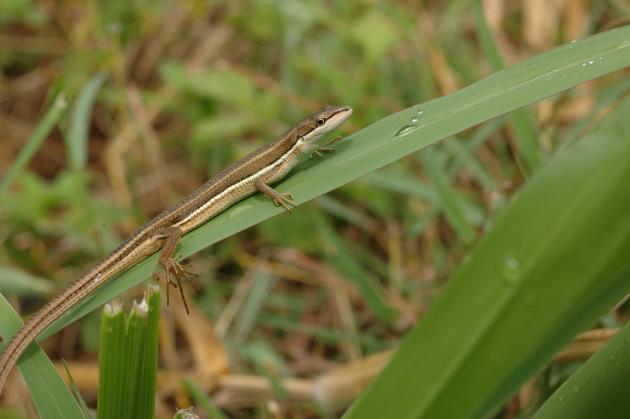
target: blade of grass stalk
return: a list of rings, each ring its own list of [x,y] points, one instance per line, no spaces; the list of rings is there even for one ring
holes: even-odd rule
[[[389,303],[386,295],[383,289],[373,276],[367,271],[363,267],[353,255],[348,243],[333,229],[326,220],[320,219],[315,228],[322,236],[326,243],[324,247],[327,252],[325,258],[328,265],[333,267],[337,271],[347,280],[354,284],[361,295],[369,306],[380,319],[384,321],[389,321],[393,319],[394,315],[394,310]]]
[[[517,109],[509,115],[519,146],[519,150],[526,165],[529,172],[533,172],[540,164],[541,160],[540,155],[540,149],[535,130],[527,109]],[[478,33],[480,34],[481,44],[492,67],[495,71],[502,70],[505,66],[498,46],[488,26],[479,1],[473,1],[472,6]]]
[[[272,389],[273,395],[281,400],[285,400],[288,395],[287,390],[282,386],[281,377],[289,375],[289,371],[285,363],[283,358],[275,347],[263,341],[251,341],[243,345],[239,345],[238,350],[239,357],[252,365],[254,371],[259,375],[267,379]]]
[[[265,272],[260,271],[256,273],[255,277],[252,283],[249,294],[246,299],[241,310],[235,325],[234,339],[238,342],[244,342],[257,322],[259,318],[261,308],[275,285],[277,279]]]
[[[64,137],[67,148],[71,168],[75,170],[82,169],[86,166],[87,154],[88,128],[90,119],[90,115],[96,95],[106,78],[106,74],[102,72],[91,78],[87,84],[83,87],[72,108],[68,133]]]
[[[390,349],[388,344],[370,335],[366,335],[354,333],[348,331],[322,327],[302,323],[275,316],[264,316],[259,320],[259,324],[271,327],[278,330],[282,330],[290,332],[297,332],[312,336],[315,338],[331,344],[339,344],[340,341],[345,340],[351,341],[359,344],[366,348],[368,352],[373,352]]]
[[[50,292],[52,287],[50,281],[29,274],[29,273],[7,266],[0,266],[0,289],[3,293],[21,295],[41,295]]]
[[[499,218],[468,261],[453,275],[445,292],[418,327],[409,334],[388,366],[345,416],[350,419],[387,417],[408,418],[489,417],[527,377],[534,373],[578,332],[591,325],[630,289],[630,261],[626,252],[630,245],[630,182],[630,161],[626,158],[630,153],[630,126],[626,117],[630,112],[629,98],[605,124],[590,136],[550,160]]]
[[[327,212],[327,213],[344,220],[353,225],[365,231],[371,231],[373,228],[372,222],[369,218],[359,211],[354,209],[331,196],[323,195],[317,199],[319,206]]]
[[[120,306],[108,304],[104,307],[101,318],[101,333],[99,357],[99,383],[98,406],[99,418],[112,418],[123,414],[123,398],[121,381],[115,377],[120,377],[120,374],[115,374],[116,364],[124,348],[122,344],[124,336],[125,324],[124,314]]]
[[[291,191],[297,203],[302,203],[347,183],[457,132],[557,93],[579,84],[630,65],[630,25],[583,39],[570,45],[565,45],[539,55],[494,74],[455,93],[390,115],[336,144],[337,152],[318,160],[305,163],[277,187],[280,192]],[[184,237],[179,249],[182,258],[281,212],[268,201],[257,195],[243,201]],[[157,260],[157,255],[153,255],[100,289],[69,313],[61,318],[45,331],[43,336],[47,336],[98,307],[125,290],[149,278]],[[396,135],[405,126],[410,125],[411,118],[423,110],[423,117],[416,127]]]
[[[52,130],[64,115],[67,107],[67,103],[64,94],[59,94],[47,112],[28,139],[25,145],[18,155],[16,159],[9,168],[0,182],[0,195],[4,194],[10,185],[20,174],[28,162],[37,151]]]
[[[572,143],[580,137],[584,135],[588,127],[597,124],[597,118],[601,116],[607,108],[609,108],[622,99],[630,94],[630,77],[613,85],[607,87],[598,92],[600,98],[595,105],[587,115],[583,117],[572,126],[570,132],[565,141],[560,147],[563,147]]]
[[[439,213],[439,209],[432,207],[424,214],[417,219],[411,226],[408,233],[413,236],[417,236],[423,233],[426,228],[433,220]]]
[[[367,174],[358,181],[369,185],[387,190],[412,196],[425,200],[435,205],[440,205],[441,203],[438,195],[433,188],[423,183],[418,179],[412,176],[407,175],[403,173],[397,173],[392,170],[384,169]]]
[[[454,159],[459,167],[465,166],[467,171],[468,171],[472,174],[474,179],[487,191],[495,189],[495,181],[482,164],[473,156],[465,145],[459,138],[452,137],[445,140],[442,143],[448,152]],[[446,169],[450,180],[451,180],[458,171],[455,162],[447,165]]]
[[[434,188],[439,195],[445,215],[449,223],[466,244],[471,243],[476,235],[474,228],[465,215],[463,207],[463,200],[456,190],[452,187],[447,175],[444,170],[443,160],[440,153],[436,150],[432,149],[426,149],[422,155],[423,166],[432,180]]]
[[[143,416],[149,419],[153,418],[155,409],[158,356],[157,358],[158,345],[158,325],[160,310],[160,291],[158,286],[151,285],[147,287],[145,300],[146,302],[146,307],[141,307],[143,310],[148,309],[147,313],[140,313],[139,321],[140,350],[139,348],[141,362],[136,379],[137,396],[135,399],[135,410],[140,413],[135,418],[140,418]]]
[[[533,419],[546,419],[561,418],[584,419],[599,417],[604,417],[608,419],[627,418],[630,407],[630,399],[628,395],[628,377],[630,377],[630,322],[619,331],[616,336],[594,355],[560,386],[535,414]],[[630,277],[630,272],[625,272],[626,277]]]
[[[411,175],[385,168],[369,174],[359,179],[359,182],[387,190],[415,197],[426,201],[430,203],[435,207],[442,210],[445,204],[442,200],[442,195],[433,188],[425,184],[419,179]],[[483,218],[483,214],[479,207],[467,200],[462,199],[460,203],[466,219],[473,224],[479,224]],[[451,179],[454,175],[449,173]],[[450,183],[450,179],[446,181]],[[469,151],[462,151],[462,153]]]
[[[133,305],[128,316],[119,308],[109,305],[105,307],[101,322],[101,350],[99,356],[99,382],[98,417],[102,419],[111,418],[153,418],[155,407],[155,388],[157,372],[157,324],[159,316],[159,287],[149,285],[145,296],[141,302]]]
[[[42,419],[55,418],[70,418],[83,419],[83,415],[77,403],[59,375],[53,365],[39,345],[31,345],[17,364],[24,378],[35,403],[36,409]],[[6,346],[6,336],[13,336],[22,325],[21,320],[4,297],[0,294],[0,333],[5,339],[0,345],[0,350],[4,350]]]
[[[64,369],[69,381],[69,388],[70,388],[74,398],[81,410],[83,417],[87,419],[93,418],[93,415],[91,415],[89,409],[86,404],[80,393],[80,391],[72,375],[67,363],[63,360]]]
[[[464,143],[458,147],[450,168],[452,170],[449,175],[454,176],[457,171],[461,169],[464,163],[470,170],[471,166],[476,173],[477,169],[475,169],[480,163],[473,155],[474,151],[492,135],[499,131],[503,123],[504,118],[500,117],[493,120],[489,121],[483,125]],[[482,166],[479,170],[484,171],[483,175],[477,174],[480,182],[489,189],[494,189],[494,180],[486,171]]]
[[[199,388],[192,380],[188,379],[184,379],[182,382],[186,390],[190,395],[198,406],[205,411],[206,415],[211,418],[222,419],[228,419],[221,411]]]

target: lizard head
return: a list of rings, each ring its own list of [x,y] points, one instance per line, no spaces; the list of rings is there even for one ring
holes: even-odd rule
[[[352,108],[348,106],[326,106],[307,117],[297,125],[297,134],[306,144],[315,144],[316,141],[342,124],[352,113]]]

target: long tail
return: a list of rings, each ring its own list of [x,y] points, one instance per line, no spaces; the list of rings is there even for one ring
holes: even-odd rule
[[[11,340],[0,357],[0,395],[9,374],[20,357],[28,347],[37,337],[42,332],[56,320],[74,304],[77,300],[82,298],[100,286],[106,280],[97,274],[92,272],[78,280],[72,285],[44,306],[26,323],[22,327]],[[86,276],[94,276],[96,280],[85,281]]]

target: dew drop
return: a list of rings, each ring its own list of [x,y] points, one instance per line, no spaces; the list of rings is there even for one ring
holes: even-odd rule
[[[506,263],[507,267],[511,270],[516,270],[518,269],[520,264],[518,260],[519,259],[517,259],[513,257],[509,257],[506,261]]]
[[[413,116],[411,119],[412,124],[413,123],[417,123],[419,119],[417,116]]]
[[[395,135],[397,137],[406,135],[416,130],[418,126],[414,125],[406,125],[401,128],[398,131]]]
[[[512,256],[506,257],[505,263],[503,269],[503,278],[505,282],[511,285],[516,283],[518,280],[518,278],[520,263],[518,259]]]

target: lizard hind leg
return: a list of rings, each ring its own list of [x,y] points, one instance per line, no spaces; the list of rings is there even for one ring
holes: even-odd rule
[[[255,183],[256,189],[271,199],[276,206],[282,206],[290,213],[292,209],[297,206],[293,201],[293,197],[291,193],[280,193],[275,190],[265,183],[265,179],[258,179]]]
[[[186,311],[189,315],[189,310],[182,284],[182,279],[189,277],[194,277],[198,275],[187,270],[177,261],[173,259],[177,244],[183,233],[178,227],[165,227],[156,233],[163,238],[164,242],[161,249],[156,267],[154,270],[154,276],[159,280],[164,277],[167,290],[167,305],[169,304],[170,294],[169,290],[171,286],[178,288]],[[164,270],[164,272],[158,272],[160,265]]]

